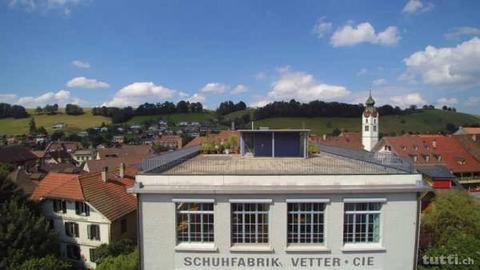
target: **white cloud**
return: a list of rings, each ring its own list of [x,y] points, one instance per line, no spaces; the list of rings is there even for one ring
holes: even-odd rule
[[[408,70],[401,76],[407,78],[416,78],[418,75],[426,84],[438,86],[461,86],[466,87],[480,84],[480,50],[480,39],[475,37],[456,46],[457,47],[436,48],[432,46],[427,46],[425,50],[416,52],[403,60]]]
[[[257,72],[259,73],[255,74],[255,79],[259,81],[265,80],[267,78],[267,74],[264,72]]]
[[[470,107],[476,107],[480,106],[480,96],[476,96],[472,97],[469,97],[465,103],[465,106]]]
[[[427,103],[419,93],[412,93],[408,94],[399,96],[394,96],[390,98],[390,102],[391,101],[393,105],[401,107],[407,107],[411,105],[421,106],[426,104]]]
[[[228,88],[228,86],[224,84],[216,82],[212,82],[208,83],[200,89],[200,92],[209,93],[224,93]]]
[[[85,88],[90,89],[103,88],[107,88],[111,86],[108,83],[96,80],[97,79],[91,79],[84,77],[76,77],[67,82],[66,86],[72,88]]]
[[[319,38],[321,38],[327,33],[330,31],[333,25],[331,22],[325,21],[325,17],[323,17],[319,19],[314,26],[313,30],[312,30],[315,35]]]
[[[72,60],[72,64],[76,67],[80,68],[87,69],[91,67],[89,63],[85,61],[78,60],[74,60],[73,62]]]
[[[353,46],[360,43],[367,43],[383,45],[393,45],[397,44],[400,39],[399,32],[398,28],[394,26],[389,26],[382,32],[376,32],[374,27],[368,22],[364,22],[354,26],[347,24],[341,28],[337,29],[331,37],[330,42],[333,47],[349,46]]]
[[[445,105],[448,106],[453,106],[458,104],[459,103],[457,98],[448,98],[442,97],[437,100],[437,107],[441,107]]]
[[[407,13],[418,13],[425,12],[431,10],[434,6],[433,4],[429,2],[424,4],[421,0],[409,0],[404,7],[402,11],[402,12]]]
[[[142,104],[146,102],[153,103],[163,100],[171,99],[179,92],[177,91],[160,85],[156,85],[152,82],[135,82],[120,89],[114,96],[112,100],[103,104],[105,106],[123,107],[130,106],[137,106]]]
[[[18,104],[26,107],[31,108],[39,106],[44,106],[47,104],[58,104],[59,106],[63,106],[67,104],[80,104],[85,102],[77,97],[72,96],[70,92],[62,89],[57,91],[58,92],[50,91],[38,96],[30,96],[18,97],[14,94],[10,94],[10,102],[8,103],[14,104]],[[0,95],[0,101],[2,96]]]
[[[189,102],[198,102],[203,103],[205,100],[206,98],[204,97],[206,96],[196,93],[194,94],[189,98],[188,99]]]
[[[244,93],[248,91],[248,89],[245,85],[241,84],[239,84],[235,86],[230,93],[234,95],[238,95]]]
[[[18,98],[16,94],[0,94],[0,103],[7,103],[11,104],[16,102]]]
[[[367,68],[363,68],[361,69],[357,72],[357,76],[365,75],[368,71],[368,69]]]
[[[273,83],[272,88],[268,94],[269,100],[285,100],[294,99],[305,102],[313,100],[331,100],[343,97],[351,93],[344,86],[332,85],[317,82],[313,76],[313,75],[302,72],[298,72],[292,71],[288,68],[281,70],[279,79]]]
[[[272,102],[271,100],[263,99],[261,100],[257,100],[249,103],[249,107],[257,108],[259,107],[263,107],[268,104]]]
[[[188,93],[180,91],[179,93],[178,91],[178,94],[179,98],[184,99],[190,96]]]
[[[372,85],[375,86],[380,86],[385,85],[387,84],[387,80],[382,78],[378,79],[377,79],[372,82]]]
[[[82,4],[90,2],[90,0],[9,0],[8,5],[11,8],[19,8],[24,10],[28,12],[38,11],[45,12],[51,10],[56,10],[61,11],[68,16],[71,12],[72,9]]]
[[[466,27],[458,27],[450,29],[450,31],[449,32],[445,34],[445,38],[450,39],[457,39],[463,36],[479,36],[480,34],[480,27],[468,27],[464,26]]]

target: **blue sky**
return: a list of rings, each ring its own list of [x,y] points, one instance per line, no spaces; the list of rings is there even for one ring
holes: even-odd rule
[[[177,101],[181,99],[200,101],[210,108],[225,100],[245,100],[251,107],[275,100],[286,100],[293,98],[303,101],[315,99],[356,103],[364,101],[370,87],[379,104],[387,103],[402,106],[427,104],[456,106],[461,111],[480,113],[480,1],[415,0],[391,1],[196,1],[110,1],[88,0],[0,0],[0,101],[32,107],[49,103],[78,103],[84,106],[110,105],[115,106],[136,105],[147,102]]]

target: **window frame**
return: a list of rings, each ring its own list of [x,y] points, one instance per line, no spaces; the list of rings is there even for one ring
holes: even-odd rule
[[[383,208],[387,201],[386,198],[345,198],[343,208],[343,242],[344,246],[353,245],[381,245],[383,240]],[[368,240],[369,229],[368,216],[373,214],[378,215],[378,236],[372,235],[373,240],[371,241]],[[357,215],[366,215],[366,220],[365,231],[361,231],[364,235],[365,241],[357,241],[356,229],[357,225],[356,220]],[[356,208],[353,210],[347,210],[347,204],[358,204],[363,203],[371,204],[372,203],[379,204],[379,210],[370,210],[367,204],[367,210],[357,210]],[[353,220],[355,221],[351,225],[353,229],[352,241],[346,240],[347,236],[346,237],[347,231],[346,229],[347,225],[347,215],[353,215]],[[372,233],[373,235],[375,233],[373,228]]]
[[[84,216],[90,216],[90,209],[89,205],[85,202],[81,201],[75,201],[75,210],[77,215]]]
[[[66,200],[60,199],[53,199],[52,202],[52,208],[54,213],[61,213],[65,214],[67,211],[67,209]]]
[[[77,261],[81,260],[82,256],[81,255],[81,251],[80,246],[73,244],[66,244],[66,256],[68,259]],[[75,254],[74,249],[77,250],[78,250],[78,257],[74,256],[70,256]]]
[[[229,199],[230,205],[230,236],[231,246],[259,246],[269,246],[271,238],[270,236],[271,228],[271,208],[272,200],[270,199],[247,200],[239,199]],[[255,210],[251,210],[245,211],[246,210],[239,211],[242,216],[242,222],[240,223],[242,227],[241,234],[242,241],[237,241],[234,235],[234,227],[237,223],[234,223],[234,216],[235,212],[234,207],[235,204],[243,204],[245,210],[245,205],[250,204],[256,204]],[[247,242],[246,240],[247,234],[245,230],[246,226],[245,217],[249,213],[253,213],[255,216],[255,224],[254,222],[255,229],[254,234],[255,238],[255,242]],[[259,241],[259,224],[257,224],[258,216],[261,214],[265,214],[264,218],[266,218],[266,222],[262,223],[261,222],[262,226],[266,226],[266,242]],[[258,211],[258,205],[264,205],[269,208],[265,211]]]
[[[286,199],[287,217],[287,246],[303,245],[308,246],[326,246],[326,224],[325,219],[326,217],[327,205],[330,201],[328,199],[322,200],[324,199],[317,200],[319,199],[305,200],[306,199],[298,200],[290,200]],[[320,209],[323,209],[316,214],[321,213],[322,217],[322,221],[321,224],[322,228],[321,235],[321,241],[317,242],[313,241],[313,235],[310,236],[311,241],[307,242],[303,242],[299,241],[300,239],[300,226],[302,226],[300,222],[297,225],[297,229],[296,236],[298,241],[294,242],[290,242],[290,230],[289,232],[290,225],[289,220],[289,216],[293,211],[297,215],[310,213],[311,222],[310,223],[311,233],[313,233],[314,221],[313,215],[315,215],[315,211],[312,206],[310,211],[299,210],[289,211],[289,204],[317,204],[321,205]]]
[[[100,225],[98,224],[90,224],[87,226],[88,238],[89,240],[98,241],[102,240],[101,239],[101,234]],[[93,228],[98,228],[94,230],[93,229]]]
[[[66,221],[64,225],[65,227],[65,234],[70,237],[75,238],[79,238],[79,224],[75,222]]]
[[[215,243],[215,201],[212,199],[172,199],[175,209],[175,237],[177,246],[179,245],[190,244],[201,245],[205,244],[207,245]],[[192,240],[192,232],[190,228],[191,224],[191,215],[200,215],[200,241]],[[212,210],[203,210],[203,207],[201,205],[199,211],[183,210],[178,209],[179,204],[183,204],[184,203],[189,203],[202,205],[205,204],[212,204]],[[181,239],[178,228],[180,220],[179,217],[180,214],[187,214],[187,241]],[[206,215],[211,215],[212,220],[211,224],[213,232],[210,240],[208,235],[204,235],[204,226],[210,224],[204,220]]]

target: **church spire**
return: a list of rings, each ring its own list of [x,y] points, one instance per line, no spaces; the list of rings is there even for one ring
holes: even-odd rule
[[[370,88],[369,95],[369,96],[366,102],[367,107],[373,107],[375,105],[375,101],[372,97],[371,90]]]

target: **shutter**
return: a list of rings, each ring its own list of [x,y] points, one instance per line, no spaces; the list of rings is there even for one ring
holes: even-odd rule
[[[79,237],[79,225],[76,223],[74,223],[75,232],[75,236],[78,237]]]
[[[90,214],[90,210],[89,206],[85,203],[85,212],[86,216],[89,216]]]
[[[63,213],[66,213],[66,201],[64,200],[61,201],[62,209]]]
[[[65,223],[65,232],[67,236],[70,236],[69,227],[69,223],[67,223],[69,222]]]
[[[75,202],[76,213],[78,216],[81,212],[80,206],[80,202]]]
[[[88,239],[90,239],[91,241],[92,237],[90,236],[92,236],[91,232],[91,228],[92,226],[91,225],[87,225],[87,235]]]
[[[99,240],[101,240],[100,235],[100,227],[101,226],[97,225],[97,240],[101,241]]]

